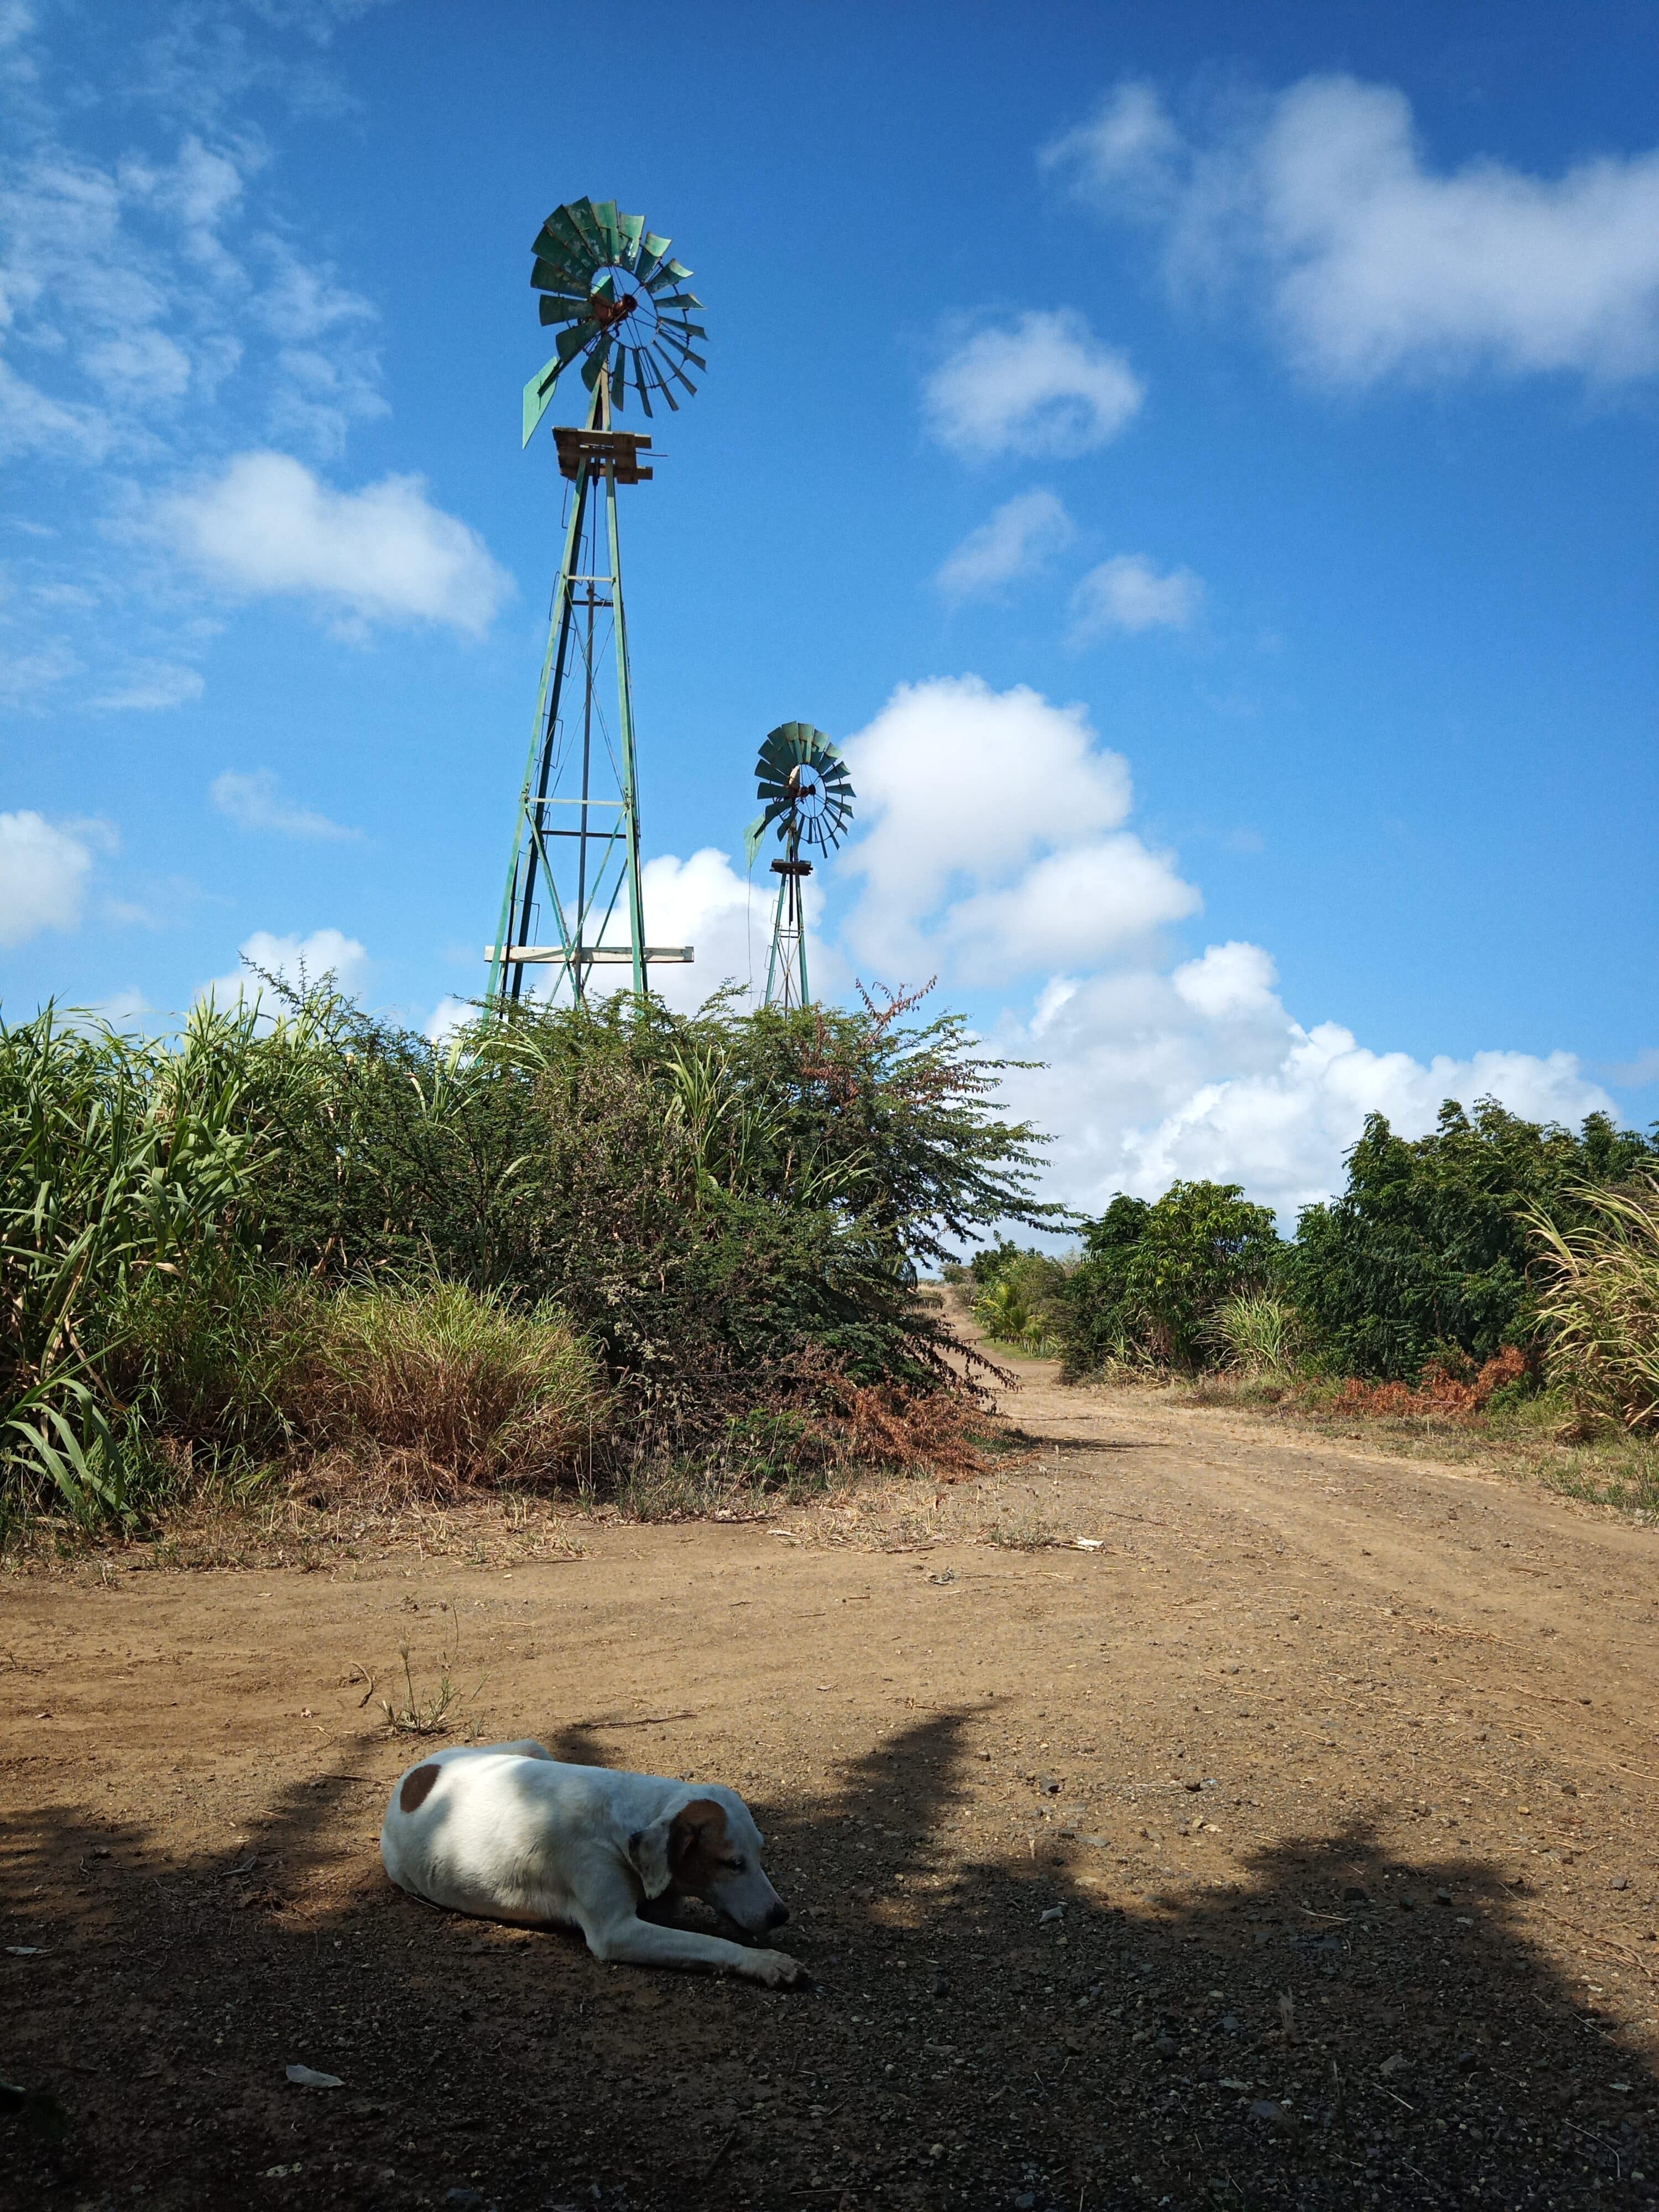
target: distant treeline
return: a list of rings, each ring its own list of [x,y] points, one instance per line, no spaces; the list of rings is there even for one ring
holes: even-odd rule
[[[1342,1194],[1303,1209],[1293,1239],[1280,1237],[1273,1215],[1231,1184],[1179,1181],[1155,1202],[1120,1194],[1084,1230],[1080,1251],[1064,1260],[1002,1239],[976,1255],[969,1270],[976,1310],[991,1339],[1059,1357],[1072,1380],[1120,1368],[1318,1375],[1405,1382],[1475,1374],[1501,1357],[1516,1389],[1553,1375],[1587,1412],[1637,1428],[1653,1424],[1659,1397],[1659,1143],[1592,1114],[1579,1131],[1527,1121],[1486,1098],[1470,1113],[1448,1101],[1431,1134],[1406,1140],[1373,1115],[1349,1156]]]

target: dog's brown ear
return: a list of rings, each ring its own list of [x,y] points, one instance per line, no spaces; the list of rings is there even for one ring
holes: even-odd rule
[[[667,1820],[630,1835],[628,1843],[628,1857],[637,1875],[647,1899],[658,1899],[668,1888],[674,1871],[672,1861],[674,1827]]]
[[[684,1879],[708,1878],[726,1835],[727,1814],[716,1801],[698,1798],[687,1804],[673,1819],[669,1856],[675,1876]]]

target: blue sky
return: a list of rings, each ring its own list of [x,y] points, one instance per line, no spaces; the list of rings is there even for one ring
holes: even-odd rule
[[[531,239],[557,202],[609,196],[673,235],[708,311],[706,389],[664,425],[655,483],[623,496],[652,939],[700,945],[682,993],[763,963],[764,891],[749,911],[741,843],[757,740],[781,719],[811,720],[848,745],[861,799],[853,845],[823,881],[817,978],[939,983],[992,1039],[1049,1064],[1013,1093],[1055,1135],[1054,1188],[1085,1205],[1185,1174],[1226,1175],[1286,1209],[1330,1187],[1366,1109],[1420,1129],[1448,1092],[1571,1119],[1604,1102],[1638,1122],[1658,1114],[1653,467],[1659,360],[1659,195],[1650,12],[1604,5],[1586,37],[1545,7],[612,7],[289,0],[131,8],[0,0],[0,1012],[15,1019],[49,995],[155,1021],[255,957],[332,962],[366,999],[422,1026],[482,984],[532,711],[560,507],[550,441],[519,451],[519,390],[545,353],[528,283]]]

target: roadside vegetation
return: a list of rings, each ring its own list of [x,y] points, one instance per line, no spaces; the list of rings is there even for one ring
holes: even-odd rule
[[[1647,1510],[1659,1510],[1659,1144],[1592,1115],[1578,1132],[1528,1122],[1486,1099],[1470,1114],[1449,1101],[1432,1133],[1407,1141],[1373,1115],[1348,1158],[1346,1187],[1336,1199],[1304,1208],[1291,1239],[1237,1186],[1180,1181],[1154,1203],[1119,1194],[1063,1256],[1000,1240],[956,1275],[976,1320],[993,1345],[1059,1358],[1066,1380],[1162,1381],[1209,1401],[1275,1407],[1330,1425],[1364,1423],[1403,1443],[1459,1436],[1502,1443],[1561,1488]]]
[[[1351,1154],[1342,1194],[1304,1209],[1291,1239],[1237,1186],[1179,1181],[1154,1202],[1121,1194],[1085,1222],[1036,1198],[1041,1139],[997,1114],[999,1072],[954,1017],[919,1015],[915,1001],[741,1015],[719,1000],[692,1018],[626,1000],[478,1024],[442,1046],[374,1019],[326,986],[292,992],[265,978],[265,1007],[198,1008],[176,1037],[129,1036],[49,1011],[0,1035],[0,1538],[40,1522],[133,1527],[201,1500],[441,1501],[469,1492],[579,1492],[650,1517],[807,1494],[856,1466],[957,1474],[978,1465],[988,1368],[920,1286],[930,1271],[956,1279],[993,1351],[1059,1359],[1066,1379],[1158,1380],[1203,1396],[1413,1437],[1479,1431],[1544,1455],[1565,1487],[1659,1507],[1659,1144],[1592,1115],[1578,1133],[1449,1103],[1430,1135],[1407,1141],[1374,1115]],[[1012,1241],[1007,1226],[1078,1241],[1065,1253]]]
[[[175,1038],[128,1036],[52,1012],[0,1034],[0,1504],[13,1530],[36,1516],[130,1522],[211,1491],[245,1494],[280,1478],[434,1497],[465,1486],[658,1485],[702,1496],[710,1483],[821,1480],[861,1455],[893,1467],[969,1460],[982,1385],[951,1349],[939,1310],[917,1295],[919,1273],[1001,1220],[1042,1228],[1056,1212],[1034,1199],[1036,1137],[995,1112],[998,1063],[980,1058],[955,1017],[918,1018],[915,1001],[740,1016],[719,1000],[694,1018],[620,999],[590,1011],[527,1010],[439,1045],[374,1020],[326,986],[294,993],[265,978],[278,1017],[199,1007]]]

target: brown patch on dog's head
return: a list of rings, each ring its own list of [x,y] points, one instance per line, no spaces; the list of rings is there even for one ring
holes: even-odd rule
[[[720,1869],[720,1853],[726,1840],[727,1817],[726,1809],[712,1799],[694,1799],[676,1815],[672,1825],[669,1856],[675,1882],[682,1887],[696,1890],[712,1882]]]
[[[428,1762],[410,1771],[403,1779],[398,1799],[400,1808],[405,1814],[416,1812],[429,1794],[441,1771],[438,1764]]]

